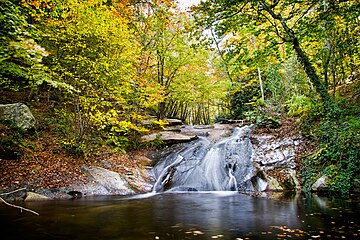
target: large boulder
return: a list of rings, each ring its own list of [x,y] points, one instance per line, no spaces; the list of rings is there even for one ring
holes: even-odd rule
[[[0,104],[0,119],[5,120],[7,120],[11,122],[17,127],[24,130],[28,130],[35,127],[36,120],[35,119],[29,108],[24,104],[20,103],[16,103],[14,104]]]
[[[99,195],[126,195],[135,193],[131,188],[126,179],[118,173],[108,170],[104,168],[92,166],[83,166],[83,168],[90,176],[91,181],[84,185],[74,186],[73,191],[81,192],[83,196]]]

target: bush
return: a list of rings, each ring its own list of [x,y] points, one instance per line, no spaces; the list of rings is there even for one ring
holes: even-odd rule
[[[325,175],[328,177],[327,183],[329,187],[329,191],[343,195],[347,195],[351,190],[353,186],[353,181],[360,173],[360,120],[358,117],[350,116],[343,116],[336,120],[327,118],[318,124],[312,131],[314,139],[318,141],[317,149],[314,153],[307,157],[303,163],[302,172],[301,172],[304,183],[305,190],[310,190],[311,186],[320,176]]]
[[[23,152],[23,132],[22,130],[17,128],[9,122],[4,120],[0,120],[0,159],[11,160],[19,159],[22,156]]]

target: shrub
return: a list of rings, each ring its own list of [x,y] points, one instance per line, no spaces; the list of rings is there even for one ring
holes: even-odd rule
[[[353,116],[343,116],[338,119],[332,119],[326,118],[313,129],[313,139],[318,141],[317,149],[314,153],[307,157],[303,163],[302,172],[301,172],[304,183],[305,190],[310,190],[311,185],[315,182],[318,177],[325,175],[328,177],[327,183],[331,192],[339,193],[346,196],[351,190],[353,185],[353,181],[360,173],[360,119]]]

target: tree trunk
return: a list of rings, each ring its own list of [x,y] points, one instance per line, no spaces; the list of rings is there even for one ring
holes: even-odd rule
[[[294,49],[296,52],[298,56],[298,58],[301,64],[302,64],[307,75],[310,80],[315,87],[316,90],[320,96],[327,114],[334,115],[338,115],[337,114],[339,110],[336,104],[331,97],[328,92],[326,88],[317,75],[315,69],[312,65],[309,59],[301,48],[297,39],[298,38],[294,38],[292,42]]]
[[[265,3],[265,1],[260,1],[260,2],[264,9],[266,11],[275,19],[279,20],[283,29],[284,29],[286,36],[287,34],[286,41],[291,42],[294,49],[297,54],[298,58],[304,69],[309,79],[314,86],[317,92],[320,96],[323,103],[323,105],[328,116],[335,117],[340,113],[338,107],[329,94],[326,88],[319,78],[317,74],[315,69],[311,63],[305,52],[304,52],[300,46],[298,39],[295,35],[294,31],[287,25],[285,21],[280,14],[275,14],[272,8]]]

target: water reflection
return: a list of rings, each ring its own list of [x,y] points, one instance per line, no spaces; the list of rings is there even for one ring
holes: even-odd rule
[[[337,199],[315,197],[308,195],[277,196],[275,200],[267,197],[255,197],[233,192],[198,192],[196,193],[173,193],[146,195],[131,197],[98,198],[70,201],[57,201],[29,203],[23,206],[39,212],[40,216],[23,213],[0,204],[0,223],[2,227],[2,235],[10,239],[20,239],[26,237],[26,239],[209,239],[213,238],[228,239],[244,238],[255,239],[272,239],[293,237],[306,239],[314,237],[329,238],[339,237],[356,238],[360,230],[357,215],[359,211],[359,199],[350,202]]]

